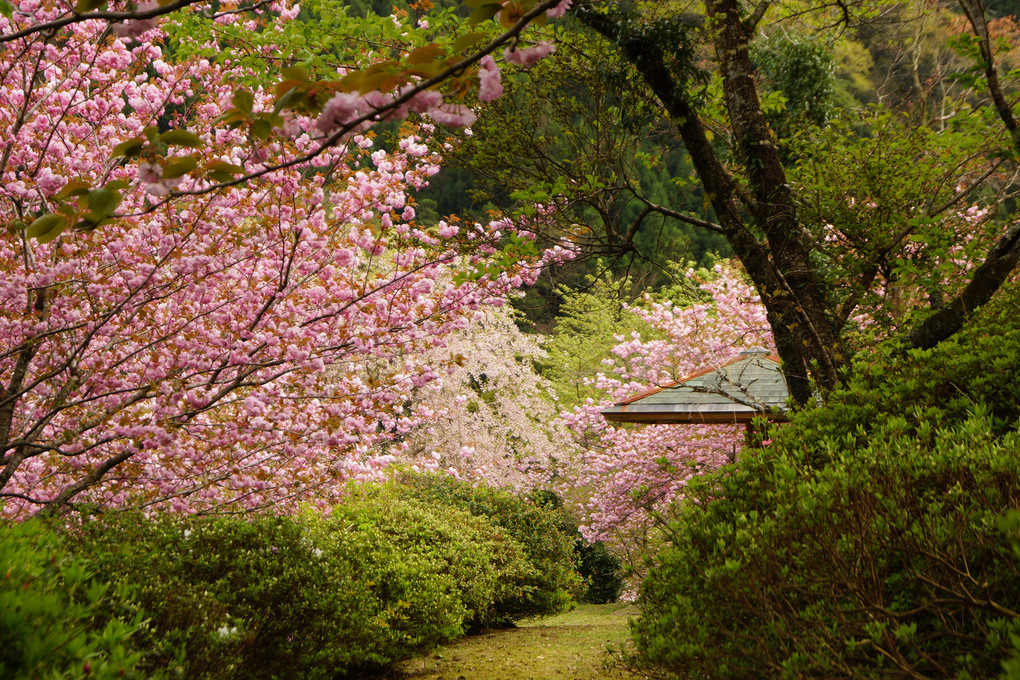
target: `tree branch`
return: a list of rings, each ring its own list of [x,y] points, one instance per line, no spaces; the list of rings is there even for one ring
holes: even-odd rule
[[[1020,222],[1008,230],[992,249],[985,260],[974,272],[969,283],[961,293],[952,301],[911,331],[907,339],[910,346],[925,349],[933,347],[959,330],[973,313],[981,306],[987,303],[1016,267],[1020,256]]]
[[[704,228],[718,234],[726,234],[725,230],[721,225],[686,214],[651,202],[642,196],[635,193],[635,196],[650,210],[678,220],[690,225]]]

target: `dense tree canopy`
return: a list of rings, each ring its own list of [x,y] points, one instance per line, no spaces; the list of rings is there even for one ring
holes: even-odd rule
[[[733,2],[695,7],[669,3],[578,2],[561,31],[558,53],[513,87],[518,94],[485,111],[465,148],[470,162],[497,181],[487,194],[496,207],[533,215],[536,201],[546,208],[543,237],[574,244],[592,255],[650,262],[703,257],[704,246],[728,249],[740,260],[762,298],[797,401],[807,403],[810,378],[822,389],[832,387],[853,351],[862,320],[895,321],[896,331],[910,346],[931,346],[956,331],[1014,270],[1020,246],[1011,208],[1015,169],[1014,117],[1007,104],[1010,24],[989,22],[980,6],[961,5],[958,12],[903,4],[828,6]],[[673,178],[666,185],[648,174],[658,166]]]
[[[332,37],[312,60],[278,70],[272,55],[306,55],[311,27],[294,5],[228,6],[159,18],[188,4],[104,9],[96,2],[69,7],[29,0],[8,8],[0,22],[0,128],[0,218],[8,226],[0,252],[3,298],[0,356],[0,492],[5,513],[15,515],[76,501],[196,509],[224,504],[282,509],[301,499],[327,500],[338,492],[338,481],[371,474],[378,465],[375,443],[401,436],[419,421],[406,393],[434,379],[442,366],[422,359],[475,312],[533,279],[542,263],[513,223],[418,225],[411,194],[439,169],[429,138],[435,122],[464,126],[475,116],[456,92],[477,84],[481,100],[499,96],[499,70],[489,51],[514,38],[507,60],[531,60],[548,49],[516,41],[517,33],[536,15],[563,14],[552,2],[498,18],[506,28],[439,45],[396,17],[360,23],[377,49],[369,54]],[[402,120],[415,111],[431,118],[393,131],[388,149],[376,147],[371,123]],[[350,32],[356,26],[327,2],[309,7]],[[429,88],[453,80],[450,93]]]

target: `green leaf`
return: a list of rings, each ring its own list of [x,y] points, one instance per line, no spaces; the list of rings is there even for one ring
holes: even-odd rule
[[[285,79],[299,81],[305,83],[311,82],[311,77],[306,68],[300,65],[282,68],[281,72]]]
[[[69,222],[68,218],[62,215],[50,214],[46,214],[36,219],[26,228],[26,235],[30,238],[34,238],[40,243],[47,243],[53,240],[59,236],[67,226]]]
[[[445,61],[436,61],[418,65],[413,68],[409,68],[404,74],[408,76],[417,76],[424,79],[430,78],[436,75],[442,71],[446,65]]]
[[[373,90],[387,90],[391,88],[394,84],[389,81],[399,81],[399,78],[392,72],[377,70],[377,71],[364,73],[361,82],[361,87],[360,91],[365,92]]]
[[[237,109],[246,114],[251,114],[254,103],[254,97],[251,91],[245,89],[235,92],[231,100],[233,104]]]
[[[75,12],[82,13],[94,10],[106,4],[106,0],[78,0],[75,5]]]
[[[502,9],[502,5],[498,4],[484,4],[473,10],[467,20],[467,25],[472,26],[482,23],[490,19],[494,16]]]
[[[115,158],[121,156],[129,157],[137,155],[144,149],[147,141],[143,138],[133,138],[120,143],[114,147],[111,153],[111,158]]]
[[[161,142],[171,145],[182,146],[190,148],[201,148],[205,144],[196,134],[186,130],[178,129],[171,130],[161,134],[159,138]]]
[[[339,82],[339,89],[346,93],[368,91],[368,88],[363,87],[363,83],[366,75],[364,71],[355,71],[343,77]]]
[[[228,181],[239,175],[244,174],[244,169],[237,165],[219,160],[213,160],[205,165],[208,174],[218,181]]]
[[[223,123],[235,127],[248,118],[248,114],[235,107],[230,109],[215,119],[216,123]]]
[[[162,179],[176,179],[188,173],[197,167],[197,160],[192,156],[187,156],[175,160],[163,167]]]
[[[253,121],[251,127],[252,135],[261,140],[266,140],[272,135],[272,125],[267,120],[259,118]]]
[[[13,14],[13,5],[7,0],[0,0],[0,14],[6,18],[11,18]]]
[[[403,63],[408,64],[421,64],[435,61],[437,58],[445,56],[445,50],[437,44],[433,43],[418,48],[414,50],[405,58]]]
[[[112,217],[102,217],[93,213],[87,213],[81,220],[74,225],[76,231],[90,232],[99,227],[117,222]]]
[[[276,113],[268,112],[263,112],[258,115],[257,119],[266,121],[273,127],[281,127],[281,129],[285,122],[283,117]]]
[[[88,195],[88,203],[89,209],[99,217],[104,218],[112,215],[122,200],[118,192],[105,187],[92,190]]]
[[[72,180],[65,185],[54,197],[58,200],[63,200],[70,197],[84,195],[90,192],[91,186],[89,183],[82,180]]]
[[[278,96],[274,107],[277,112],[293,108],[297,108],[304,104],[307,98],[307,93],[304,89],[297,87],[293,87]]]
[[[474,31],[461,36],[456,39],[452,46],[452,51],[457,52],[462,51],[479,43],[486,37],[486,33],[478,31]]]

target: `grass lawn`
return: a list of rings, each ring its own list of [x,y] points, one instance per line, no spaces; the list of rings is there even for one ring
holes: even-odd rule
[[[634,606],[625,604],[583,605],[565,614],[519,624],[519,628],[487,632],[461,640],[428,656],[410,660],[399,665],[393,680],[634,680],[641,677],[616,666],[606,652],[608,646],[617,648],[628,639],[627,620],[638,613]]]

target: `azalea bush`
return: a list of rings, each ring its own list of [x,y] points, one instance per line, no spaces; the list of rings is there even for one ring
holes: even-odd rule
[[[433,505],[456,508],[486,520],[506,533],[522,546],[527,560],[533,570],[527,573],[508,574],[499,597],[482,623],[486,625],[500,625],[524,618],[560,613],[581,593],[582,582],[575,565],[574,545],[576,533],[569,521],[556,506],[541,494],[530,497],[479,484],[473,484],[445,475],[404,475],[400,480],[406,487],[405,493]]]
[[[658,553],[641,591],[642,614],[633,631],[641,658],[677,677],[776,678],[797,677],[992,678],[1014,666],[1020,630],[1016,509],[1020,503],[1020,381],[1020,335],[1011,320],[1020,296],[1015,287],[979,314],[973,327],[933,350],[879,353],[820,408],[797,416],[789,427],[773,429],[758,448],[744,449],[738,466],[691,482],[668,527],[671,547]]]
[[[133,604],[129,589],[109,583],[98,561],[73,551],[60,530],[37,520],[0,528],[0,677],[11,680],[28,680],[38,678],[70,679],[86,677],[104,680],[114,678],[156,678],[171,677],[157,666],[149,666],[144,641],[147,627],[146,614]]]
[[[149,621],[135,641],[147,651],[144,669],[179,668],[189,678],[256,678],[274,675],[301,678],[335,678],[376,670],[460,637],[468,631],[543,613],[555,613],[569,602],[566,587],[580,582],[569,560],[560,563],[554,547],[537,552],[539,541],[553,543],[562,537],[537,533],[544,527],[554,531],[560,516],[523,500],[518,501],[533,526],[531,536],[506,528],[496,518],[435,500],[424,500],[400,485],[348,487],[346,499],[325,513],[308,508],[295,517],[209,517],[170,514],[147,518],[135,513],[104,513],[88,519],[72,531],[77,552],[91,556],[98,571],[132,596]],[[503,505],[513,506],[508,493]],[[552,580],[541,569],[551,570]]]
[[[539,573],[524,544],[510,532],[485,516],[476,516],[458,507],[416,498],[400,485],[391,485],[381,489],[371,487],[360,492],[358,501],[335,506],[329,516],[306,521],[316,537],[345,546],[343,550],[357,560],[367,559],[375,570],[394,570],[393,575],[379,578],[379,591],[386,599],[404,602],[403,608],[396,608],[391,625],[395,632],[406,625],[416,644],[430,645],[456,637],[468,630],[490,625],[502,616],[502,602],[518,595],[518,581],[538,579]],[[362,529],[355,534],[348,528],[353,525]],[[401,567],[401,562],[406,562],[414,568]]]
[[[371,617],[368,598],[349,566],[332,554],[317,555],[298,524],[288,518],[207,518],[167,515],[149,519],[131,512],[90,518],[74,535],[80,552],[93,555],[108,579],[131,589],[151,621],[142,642],[149,651],[150,667],[180,667],[189,678],[257,677],[261,670],[289,668],[301,676],[320,659],[342,666],[354,659],[361,662],[373,651]],[[336,639],[338,647],[323,644]]]

